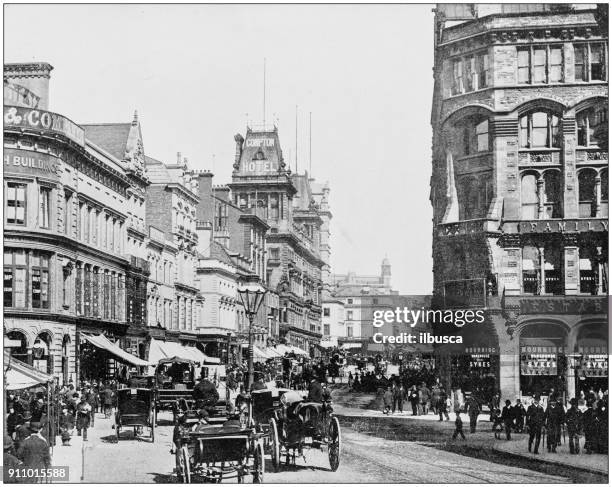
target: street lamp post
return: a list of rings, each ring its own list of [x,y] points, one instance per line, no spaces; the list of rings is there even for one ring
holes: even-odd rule
[[[254,372],[253,363],[253,321],[263,301],[263,299],[267,291],[260,283],[258,275],[250,275],[238,287],[238,292],[249,322],[248,337],[248,374],[247,391],[249,391],[253,383],[253,376]]]

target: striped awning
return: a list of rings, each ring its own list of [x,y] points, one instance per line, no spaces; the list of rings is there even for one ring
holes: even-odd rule
[[[23,362],[10,356],[9,350],[4,350],[5,386],[7,390],[17,390],[24,389],[39,385],[48,383],[53,381],[53,376],[46,374]]]
[[[98,348],[106,350],[114,355],[121,361],[136,366],[147,366],[151,363],[127,352],[112,342],[102,334],[98,335],[88,335],[82,332],[80,336]]]

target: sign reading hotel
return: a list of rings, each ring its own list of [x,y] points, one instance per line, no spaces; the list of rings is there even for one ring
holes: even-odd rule
[[[60,176],[61,168],[61,160],[51,155],[31,151],[16,149],[4,149],[4,173],[15,173],[48,177],[56,179]]]
[[[84,146],[85,142],[84,130],[76,124],[68,119],[58,114],[42,110],[35,109],[31,109],[24,107],[4,106],[4,127],[17,127],[44,130],[57,133],[66,137],[79,145]]]
[[[277,172],[279,168],[278,162],[275,160],[271,160],[266,157],[266,153],[269,155],[270,151],[265,149],[275,148],[275,139],[272,137],[249,137],[245,142],[245,147],[253,149],[259,148],[261,150],[255,151],[252,150],[248,152],[249,156],[243,162],[242,172],[251,175],[264,175]]]

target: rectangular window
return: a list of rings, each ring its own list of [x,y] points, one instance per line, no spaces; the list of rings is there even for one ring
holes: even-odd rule
[[[575,81],[588,81],[586,65],[587,56],[586,52],[587,44],[579,44],[574,46],[574,59]]]
[[[549,81],[552,83],[558,83],[563,81],[563,56],[561,47],[550,47],[550,64]]]
[[[478,89],[482,89],[487,87],[489,82],[489,57],[487,53],[482,53],[477,56],[477,77]]]
[[[548,118],[546,113],[542,112],[535,112],[532,116],[532,126],[531,143],[531,147],[547,147],[548,135]]]
[[[518,56],[518,84],[526,84],[530,82],[530,52],[529,48],[522,48],[517,50]]]
[[[71,235],[71,209],[72,201],[70,193],[65,193],[64,200],[63,218],[64,224],[64,235]]]
[[[330,315],[330,309],[328,308],[324,308],[323,311],[323,316],[325,317],[329,317]]]
[[[482,152],[489,151],[489,145],[488,124],[488,120],[484,120],[476,126],[477,148],[478,152]]]
[[[76,311],[78,315],[82,315],[83,311],[83,295],[82,291],[83,279],[83,266],[79,264],[76,268],[75,285],[75,297]]]
[[[8,182],[7,186],[6,224],[25,225],[26,211],[26,184]]]
[[[452,77],[452,82],[451,93],[454,95],[463,93],[463,63],[461,59],[453,59],[452,70],[453,70]]]
[[[347,312],[347,320],[352,320],[353,318],[353,312],[354,311],[350,310],[348,311]]]
[[[604,50],[602,44],[590,44],[590,81],[601,81],[605,80],[604,65]]]
[[[279,218],[279,199],[278,194],[274,193],[273,192],[270,196],[270,218],[276,220],[280,219]]]
[[[4,270],[4,307],[13,307],[13,292],[14,278],[13,280],[14,270],[10,268],[5,267]]]
[[[347,330],[346,328],[347,333],[347,337],[353,337],[353,326],[351,325],[347,325]]]
[[[465,83],[465,91],[470,92],[475,90],[477,85],[476,80],[475,57],[471,56],[464,59],[464,65],[465,71],[464,75]]]
[[[45,309],[49,308],[49,259],[48,255],[36,252],[33,252],[30,257],[31,263],[31,276],[30,280],[31,284],[31,290],[32,308],[41,308]]]
[[[324,324],[323,327],[324,331],[323,333],[324,335],[329,336],[330,334],[330,325],[328,324]]]
[[[86,265],[84,275],[83,304],[83,314],[86,316],[91,316],[91,267]]]
[[[544,47],[533,48],[533,83],[546,83],[546,48]]]
[[[39,214],[39,224],[40,228],[49,228],[50,224],[50,209],[51,193],[51,189],[46,187],[40,187],[39,192],[40,201]]]

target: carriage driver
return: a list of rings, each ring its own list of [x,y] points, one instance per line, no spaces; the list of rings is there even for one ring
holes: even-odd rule
[[[205,409],[214,408],[219,399],[219,394],[215,386],[208,378],[208,368],[202,368],[201,375],[199,383],[195,386],[193,391],[192,396],[196,404],[196,408],[201,409]]]

